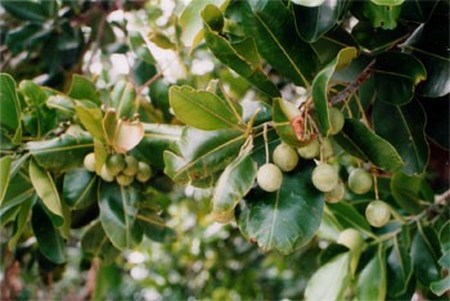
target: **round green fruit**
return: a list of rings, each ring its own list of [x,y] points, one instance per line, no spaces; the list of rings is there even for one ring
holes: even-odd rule
[[[125,156],[124,161],[125,159],[125,167],[122,172],[124,174],[128,176],[134,176],[138,171],[139,163],[138,165],[138,160],[132,156]]]
[[[114,176],[120,173],[125,167],[125,161],[123,155],[119,154],[114,154],[110,156],[107,159],[105,164],[111,175],[112,174]]]
[[[312,159],[318,157],[320,153],[320,144],[318,140],[319,139],[315,139],[313,140],[304,146],[297,148],[297,151],[299,155],[303,158],[308,159]]]
[[[151,178],[152,172],[151,167],[147,164],[144,162],[140,162],[142,161],[138,162],[138,171],[136,175],[136,179],[140,182],[142,183],[146,182]]]
[[[337,243],[345,246],[352,251],[355,251],[360,249],[364,243],[364,241],[361,235],[357,230],[352,228],[348,228],[341,232],[338,238]]]
[[[348,181],[348,185],[350,190],[357,194],[364,194],[371,190],[371,189],[373,185],[372,175],[368,172],[365,170],[361,168],[355,168],[357,169],[352,170],[349,176]]]
[[[281,187],[282,181],[282,173],[280,169],[276,165],[269,163],[263,165],[258,169],[257,176],[257,182],[260,188],[268,192],[272,192],[276,191]]]
[[[280,143],[275,149],[273,153],[273,158],[274,164],[278,166],[281,170],[287,172],[291,171],[297,166],[299,159],[295,149],[284,143]]]
[[[104,164],[101,169],[100,176],[105,182],[110,182],[114,181],[114,175],[110,173],[109,169],[106,166],[106,164]]]
[[[133,176],[129,176],[125,174],[121,173],[120,174],[116,176],[116,181],[119,185],[123,186],[127,186],[131,184],[134,180]]]
[[[332,106],[329,110],[329,114],[330,126],[329,133],[330,135],[334,135],[340,132],[342,129],[344,125],[345,119],[343,113],[338,109]]]
[[[91,172],[95,172],[96,168],[96,162],[95,155],[92,151],[92,153],[87,154],[84,159],[84,166],[87,170]]]
[[[331,191],[327,192],[324,193],[325,201],[329,203],[336,203],[342,200],[345,194],[345,186],[343,182],[339,180],[338,183]]]
[[[323,192],[329,192],[333,190],[336,186],[338,184],[339,178],[337,170],[332,166],[326,163],[322,163],[314,168],[312,175],[312,181],[314,186],[319,190]]]
[[[334,153],[332,144],[330,140],[331,139],[325,138],[322,141],[321,148],[322,154],[324,159],[331,157]]]
[[[366,209],[365,214],[366,218],[370,225],[374,227],[382,227],[388,223],[391,217],[391,213],[389,205],[382,201],[376,200],[371,202],[370,202]]]

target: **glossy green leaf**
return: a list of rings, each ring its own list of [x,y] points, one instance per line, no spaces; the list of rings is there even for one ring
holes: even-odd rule
[[[450,139],[447,138],[450,137],[450,130],[448,118],[448,112],[450,112],[450,104],[447,95],[439,98],[428,99],[428,98],[421,99],[420,103],[425,111],[427,118],[426,126],[425,131],[428,138],[441,147],[445,149],[450,149]]]
[[[287,105],[282,103],[287,101],[281,98],[274,98],[272,105],[272,111],[273,125],[282,141],[294,147],[298,147],[302,146],[302,141],[299,140],[296,133],[293,128],[289,118],[281,107]]]
[[[439,296],[441,296],[443,295],[450,290],[450,275],[447,275],[446,277],[438,281],[431,283],[430,288],[433,293]]]
[[[251,158],[247,151],[239,156],[225,168],[216,185],[211,202],[212,202],[212,213],[216,221],[223,221],[225,217],[230,215],[230,212],[233,212],[238,203],[250,190],[252,188],[256,178],[257,168],[257,164]]]
[[[319,72],[312,83],[312,94],[314,103],[317,125],[321,133],[326,136],[330,128],[330,123],[328,111],[329,104],[328,99],[329,82],[334,72],[346,66],[357,56],[357,52],[356,48],[351,47],[340,50],[335,59],[329,63],[326,67]]]
[[[50,217],[46,213],[43,207],[38,203],[33,207],[31,223],[34,233],[36,237],[39,249],[44,256],[51,261],[58,264],[64,263],[66,260],[65,254],[64,241],[60,234],[58,230],[52,223]]]
[[[89,206],[97,201],[97,177],[95,173],[90,172],[83,168],[84,169],[77,169],[69,172],[64,175],[63,190],[63,199],[68,205],[74,209],[82,209]]]
[[[401,105],[408,103],[413,97],[416,85],[427,77],[427,73],[422,63],[413,56],[402,53],[387,52],[378,56],[374,68],[375,85],[377,94],[377,99],[390,104]]]
[[[355,119],[349,119],[347,118],[343,129],[339,134],[334,136],[335,141],[339,143],[339,145],[352,155],[361,158],[365,160],[369,160],[376,165],[385,170],[390,172],[394,172],[403,167],[404,163],[402,159],[394,147],[367,127],[361,122]]]
[[[48,170],[59,172],[63,172],[82,166],[85,155],[91,151],[93,147],[92,137],[84,131],[73,129],[58,137],[49,140],[30,142],[26,144],[26,149],[29,150],[39,165]]]
[[[393,238],[393,246],[387,257],[387,295],[393,298],[403,295],[407,289],[413,273],[413,266],[411,257],[409,252],[411,241],[408,227],[403,227],[400,233]]]
[[[258,244],[263,250],[276,250],[283,254],[287,254],[291,253],[311,240],[318,229],[322,218],[323,202],[322,194],[315,189],[311,181],[312,165],[305,162],[301,167],[292,172],[283,174],[283,180],[281,188],[277,191],[272,193],[266,192],[260,189],[254,189],[245,197],[245,201],[240,208],[238,219],[238,224],[241,231],[247,239]]]
[[[195,90],[188,86],[172,86],[169,90],[169,98],[171,106],[177,118],[186,124],[202,130],[214,130],[230,128],[240,128],[238,124],[241,123],[241,117],[234,108],[234,105],[214,94],[208,91],[202,90]]]
[[[96,161],[95,168],[96,173],[99,174],[101,173],[101,170],[106,161],[107,157],[109,156],[109,152],[108,147],[97,139],[94,139],[94,152]]]
[[[64,95],[55,95],[51,96],[47,99],[46,104],[49,108],[54,109],[66,114],[71,115],[75,113],[75,102],[70,98]]]
[[[135,31],[130,31],[129,33],[128,31],[129,39],[129,43],[131,47],[131,48],[138,58],[149,64],[154,64],[156,63],[155,59],[151,53],[144,39],[140,33]]]
[[[258,50],[262,57],[282,75],[292,80],[294,84],[308,87],[317,70],[317,56],[311,46],[300,38],[296,33],[294,19],[292,13],[281,0],[265,0],[261,1],[240,1],[239,3],[242,14],[242,21],[244,28],[248,35],[254,37]]]
[[[384,248],[380,246],[377,253],[369,263],[365,266],[360,275],[358,279],[356,295],[359,300],[363,300],[384,301],[386,298],[387,287],[386,270],[386,264]]]
[[[102,122],[103,116],[102,110],[98,108],[87,108],[81,105],[76,105],[75,110],[80,121],[83,126],[93,137],[98,139],[101,141],[105,141],[105,134],[103,128]]]
[[[325,0],[320,6],[311,7],[296,5],[294,7],[295,18],[297,31],[304,40],[310,43],[317,41],[324,34],[335,26],[340,20],[347,7],[347,0]]]
[[[52,177],[49,172],[46,171],[36,164],[34,160],[31,160],[29,166],[29,173],[31,182],[36,191],[36,192],[41,199],[46,208],[53,214],[59,217],[57,220],[59,225],[62,225],[64,216],[63,215],[63,211],[60,196]]]
[[[100,210],[100,221],[105,232],[115,247],[121,250],[127,249],[140,242],[142,238],[142,232],[136,221],[137,207],[140,200],[139,192],[132,186],[120,186],[115,183],[109,183],[103,182],[99,185],[98,192],[98,199]]]
[[[21,0],[19,1],[2,1],[1,5],[2,5],[5,10],[10,14],[16,18],[26,21],[39,22],[43,22],[46,20],[47,16],[46,12],[44,8],[41,4],[34,1],[28,0]]]
[[[247,80],[257,88],[272,97],[279,95],[279,91],[263,72],[262,66],[254,39],[250,37],[237,42],[232,42],[225,38],[221,31],[213,28],[214,24],[225,22],[219,8],[209,5],[203,10],[202,15],[204,22],[204,32],[206,44],[213,54],[217,58]]]
[[[20,205],[20,209],[14,221],[13,228],[13,234],[8,242],[8,247],[10,250],[14,250],[19,240],[29,224],[30,220],[31,209],[32,207],[38,199],[37,195],[35,195],[31,198],[27,199],[24,203]]]
[[[2,203],[6,193],[9,183],[11,175],[11,165],[13,160],[11,156],[5,156],[1,158],[0,159],[0,207]]]
[[[170,228],[166,225],[164,219],[155,212],[150,210],[140,210],[136,216],[136,219],[142,230],[145,236],[154,241],[161,242],[168,242],[172,241],[175,237],[175,232]]]
[[[68,93],[68,96],[74,99],[81,100],[87,100],[91,101],[99,106],[101,105],[101,101],[97,89],[92,81],[85,77],[77,74],[74,74],[72,78],[71,86]]]
[[[379,5],[383,5],[394,6],[401,5],[406,0],[369,0],[372,1],[374,4]]]
[[[401,172],[397,172],[392,176],[390,184],[392,194],[395,200],[400,206],[406,210],[411,213],[418,213],[422,211],[422,207],[420,205],[420,192],[422,185],[423,177],[415,176],[409,176]]]
[[[164,151],[164,161],[165,165],[164,172],[173,180],[177,182],[186,183],[211,177],[213,175],[222,170],[237,156],[241,147],[244,143],[246,139],[242,132],[234,130],[228,129],[213,131],[203,131],[190,128],[185,128],[180,140],[174,147],[174,151]]]
[[[111,102],[112,106],[116,109],[117,115],[120,118],[131,118],[137,112],[139,103],[138,104],[138,99],[136,96],[136,92],[132,84],[125,81],[119,81],[114,87],[111,93]]]
[[[414,236],[411,246],[411,256],[413,261],[415,276],[420,283],[428,287],[431,283],[440,279],[440,270],[438,266],[439,251],[437,245],[437,239],[436,234],[432,228],[424,228],[420,225],[418,230]]]
[[[377,5],[370,1],[358,1],[353,3],[352,8],[352,12],[360,19],[369,20],[373,27],[391,30],[396,28],[398,19],[401,13],[402,7],[398,5],[397,6],[383,5]]]
[[[1,107],[0,114],[0,123],[2,126],[2,131],[5,135],[7,131],[11,133],[11,139],[14,144],[20,144],[22,139],[22,128],[20,120],[21,116],[21,109],[16,89],[16,84],[14,80],[10,75],[1,72],[0,77],[0,103]]]
[[[120,253],[120,252],[111,242],[106,235],[100,222],[98,221],[93,224],[84,234],[81,240],[81,247],[83,250],[85,252],[92,255],[92,256],[101,258],[103,263],[107,264],[112,262]]]
[[[357,211],[355,207],[351,204],[346,202],[340,202],[338,203],[331,203],[327,204],[327,206],[336,219],[343,228],[344,229],[349,228],[353,228],[357,229],[366,234],[372,230],[366,219],[362,214]]]
[[[376,133],[393,145],[397,150],[405,163],[402,171],[408,174],[420,174],[424,172],[428,164],[430,150],[425,136],[426,116],[421,104],[414,100],[407,104],[402,106],[395,106],[376,101],[372,115],[373,125]],[[393,119],[397,122],[392,122]]]
[[[449,42],[447,38],[450,34],[448,26],[441,26],[449,23],[448,15],[444,16],[437,15],[431,17],[430,22],[419,26],[403,45],[403,50],[408,53],[411,53],[421,61],[425,67],[427,72],[427,80],[419,86],[419,93],[428,97],[439,97],[450,93],[450,61],[448,54]]]
[[[315,301],[316,300],[327,300],[332,301],[341,300],[345,291],[349,284],[351,279],[350,266],[351,256],[349,252],[338,255],[334,259],[329,261],[324,265],[319,268],[308,282],[305,291],[305,300]]]
[[[395,29],[391,30],[384,30],[380,28],[375,28],[368,22],[361,21],[352,30],[352,34],[361,46],[366,49],[375,54],[385,51],[398,43],[404,39],[409,34],[408,30],[404,26],[398,25]]]

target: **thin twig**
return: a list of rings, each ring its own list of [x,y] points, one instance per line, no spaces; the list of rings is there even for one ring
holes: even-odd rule
[[[144,89],[152,84],[157,80],[163,76],[162,72],[159,72],[157,73],[142,85],[141,86],[137,88],[137,94],[140,94],[142,91]]]

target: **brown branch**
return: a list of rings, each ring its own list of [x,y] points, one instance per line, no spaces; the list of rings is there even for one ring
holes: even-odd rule
[[[157,73],[147,81],[139,87],[137,89],[136,93],[139,94],[143,91],[142,90],[154,83],[157,80],[162,77],[163,74],[160,72]]]

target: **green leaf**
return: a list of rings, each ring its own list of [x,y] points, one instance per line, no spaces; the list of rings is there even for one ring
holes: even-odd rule
[[[443,296],[442,295],[450,290],[450,275],[447,275],[446,277],[438,281],[431,283],[430,288],[433,293],[439,296]]]
[[[234,108],[234,105],[208,91],[202,90],[195,90],[188,86],[172,86],[169,90],[169,98],[171,106],[177,118],[186,124],[202,130],[214,130],[230,128],[240,129],[239,125],[242,121],[241,117]]]
[[[110,183],[102,182],[98,187],[98,198],[100,210],[100,220],[103,228],[114,246],[120,250],[130,248],[141,241],[142,237],[142,232],[136,221],[137,207],[140,200],[140,196],[137,190],[132,186],[120,186],[115,183]]]
[[[51,261],[58,264],[64,263],[66,259],[64,252],[65,250],[64,245],[64,241],[59,233],[58,229],[54,227],[50,218],[46,213],[43,207],[38,203],[33,206],[31,223],[34,233],[36,237],[39,249],[44,256]]]
[[[358,1],[353,3],[352,8],[352,13],[358,17],[358,19],[369,20],[373,27],[391,30],[396,28],[398,19],[401,13],[402,7],[398,5],[397,6],[383,5],[377,5],[369,1]]]
[[[5,156],[1,158],[0,159],[0,207],[4,199],[7,189],[8,188],[11,176],[11,165],[13,160],[11,156]]]
[[[99,97],[99,94],[93,82],[87,78],[78,74],[74,74],[72,78],[71,86],[69,90],[68,96],[74,99],[81,100],[89,100],[96,104],[96,105],[100,106],[102,103]]]
[[[347,0],[325,0],[321,5],[313,7],[302,6],[298,5],[294,5],[295,18],[297,31],[304,40],[310,43],[317,41],[322,36],[337,24],[340,20],[347,7]]]
[[[298,147],[302,146],[302,141],[300,141],[295,132],[290,121],[290,116],[287,116],[283,110],[283,106],[285,107],[294,104],[286,104],[287,101],[281,98],[274,98],[272,105],[272,111],[273,125],[282,141],[294,147]]]
[[[327,207],[339,223],[344,229],[349,228],[353,228],[357,229],[366,234],[369,232],[370,235],[371,228],[366,219],[362,214],[357,211],[355,207],[351,204],[346,202],[342,202],[338,203],[327,203]]]
[[[11,139],[14,144],[20,144],[22,139],[22,129],[20,120],[21,118],[21,110],[17,92],[16,88],[16,84],[14,80],[10,75],[1,72],[0,77],[0,104],[1,108],[0,113],[0,123],[2,126],[1,130],[5,135],[7,131],[13,133]]]
[[[426,116],[422,106],[415,99],[408,104],[401,106],[395,106],[379,102],[375,103],[372,116],[375,132],[394,146],[397,150],[405,163],[402,171],[408,174],[421,174],[425,171],[428,164],[429,156],[430,152],[428,143],[425,136]],[[393,120],[397,122],[390,122]]]
[[[313,165],[305,163],[295,171],[283,174],[283,180],[281,188],[277,191],[272,193],[266,192],[259,189],[254,189],[245,197],[245,201],[240,208],[238,219],[238,224],[241,231],[248,240],[256,243],[265,250],[276,250],[283,254],[287,254],[292,253],[295,249],[304,245],[311,240],[318,229],[322,218],[323,204],[322,194],[315,189],[311,181],[311,176]]]
[[[253,1],[250,3],[246,1],[240,1],[239,4],[242,15],[242,23],[248,35],[254,38],[259,52],[263,58],[281,74],[292,80],[294,84],[309,87],[311,81],[317,69],[317,63],[318,59],[312,47],[301,39],[296,33],[294,19],[292,13],[281,0],[265,0],[261,1]]]
[[[415,176],[409,176],[401,172],[397,172],[392,176],[390,184],[392,194],[395,200],[400,206],[406,210],[411,213],[416,214],[422,211],[422,207],[420,205],[420,193],[423,181],[423,177]]]
[[[411,256],[413,260],[415,276],[420,283],[425,286],[429,286],[431,283],[440,279],[439,267],[437,262],[439,257],[439,251],[437,247],[437,239],[436,234],[432,228],[424,228],[419,225],[419,229],[414,236],[411,247]]]
[[[371,0],[374,4],[379,5],[383,5],[394,6],[401,5],[406,0]]]
[[[370,51],[371,53],[376,54],[387,50],[391,48],[402,40],[409,35],[408,29],[403,26],[399,25],[393,30],[384,30],[380,28],[373,28],[369,22],[360,21],[352,30],[352,34],[354,37],[362,47]]]
[[[448,24],[449,20],[448,16],[435,15],[431,17],[430,21],[419,26],[402,46],[404,51],[412,54],[422,62],[426,69],[427,75],[427,79],[424,83],[420,85],[419,90],[420,94],[429,97],[439,97],[450,93],[450,77],[449,73],[450,67],[450,61],[448,54],[449,42],[447,38],[450,34],[448,26],[442,26],[442,24]]]
[[[234,130],[228,129],[213,131],[203,131],[190,128],[185,128],[180,140],[174,147],[174,151],[164,151],[164,161],[165,165],[164,172],[173,180],[177,182],[186,183],[193,181],[205,179],[210,177],[222,170],[237,156],[241,147],[246,139],[242,132]]]
[[[47,28],[35,23],[29,23],[12,29],[8,31],[6,37],[5,42],[9,49],[14,55],[19,55],[22,51],[29,50],[35,48],[49,38],[49,36],[51,33],[51,28]]]
[[[308,282],[305,291],[305,300],[315,301],[316,300],[326,300],[330,301],[341,300],[344,294],[345,290],[349,284],[351,279],[350,267],[351,257],[350,253],[346,252],[337,256],[332,260],[329,261],[324,265],[319,268]]]
[[[64,219],[62,206],[60,196],[52,177],[51,177],[50,173],[44,170],[36,164],[34,160],[31,160],[29,166],[29,173],[31,182],[36,191],[37,195],[41,198],[42,201],[45,206],[50,212],[58,217],[56,220],[58,224],[56,225],[58,226],[62,225]]]
[[[97,221],[86,231],[82,237],[81,242],[81,247],[83,250],[85,252],[92,255],[92,256],[101,258],[104,264],[108,264],[114,261],[114,259],[121,253],[111,242],[106,235],[99,220]]]
[[[386,267],[385,254],[384,250],[382,246],[380,246],[377,253],[371,261],[365,266],[360,275],[358,279],[356,297],[357,295],[358,300],[371,300],[384,301],[386,297],[387,286],[386,279]]]
[[[13,230],[13,234],[8,243],[8,247],[11,251],[15,249],[17,243],[26,229],[29,224],[29,218],[31,213],[31,209],[34,204],[38,198],[36,194],[31,198],[30,198],[20,205],[20,209],[18,212],[17,216],[14,221]]]
[[[92,173],[83,168],[75,170],[69,172],[64,175],[63,190],[63,199],[71,208],[76,209],[82,209],[87,207],[92,204],[97,202],[97,177],[95,173]]]
[[[439,239],[441,247],[442,252],[445,253],[449,251],[450,251],[450,221],[447,221],[441,228],[439,231]]]
[[[29,150],[39,165],[46,169],[60,173],[82,166],[85,155],[91,151],[93,147],[92,137],[84,131],[74,129],[74,130],[67,132],[59,137],[48,140],[32,142],[26,143],[26,149]]]
[[[80,121],[83,126],[93,137],[98,139],[101,141],[105,141],[105,133],[103,129],[103,123],[102,125],[103,115],[102,111],[98,108],[87,108],[81,105],[76,105],[75,110]]]
[[[136,92],[132,84],[125,81],[119,81],[114,87],[111,93],[111,102],[112,106],[116,109],[118,118],[131,118],[137,112],[139,103],[138,104],[138,99],[136,96]]]
[[[214,24],[225,22],[219,8],[209,5],[202,11],[202,17],[204,21],[204,32],[206,44],[213,54],[217,58],[247,80],[257,88],[268,95],[274,97],[279,95],[279,91],[276,87],[268,78],[264,73],[262,69],[263,67],[259,57],[254,39],[250,37],[244,39],[236,42],[232,42],[225,38],[220,30],[213,29]]]
[[[450,112],[450,104],[447,95],[439,98],[427,99],[421,99],[420,103],[425,111],[427,118],[426,126],[425,131],[428,138],[441,147],[448,150],[450,147],[450,139],[447,138],[450,137],[450,129],[449,125],[448,112]]]
[[[152,65],[156,63],[155,59],[151,53],[144,39],[140,33],[136,31],[131,31],[129,32],[128,33],[129,39],[129,43],[133,52],[135,53],[137,57],[147,63]]]
[[[326,67],[319,72],[312,83],[312,94],[314,103],[317,125],[321,133],[326,136],[330,128],[330,123],[328,111],[329,104],[328,99],[329,82],[334,72],[348,65],[357,55],[357,50],[353,47],[341,49],[335,59],[329,63]]]
[[[257,164],[251,158],[248,152],[244,152],[228,165],[220,176],[213,193],[212,202],[213,210],[212,208],[212,213],[216,221],[224,221],[224,217],[229,216],[230,212],[234,212],[234,210],[239,201],[249,192],[255,182],[257,170]]]
[[[173,230],[166,225],[164,219],[155,212],[150,210],[140,210],[136,217],[136,219],[140,226],[144,234],[150,239],[154,241],[161,242],[168,242],[174,239],[176,234]]]
[[[407,103],[412,99],[416,85],[427,77],[427,73],[422,63],[413,56],[402,53],[386,52],[377,57],[374,69],[375,85],[378,100],[391,104],[399,105],[403,105]]]
[[[393,146],[364,125],[363,123],[355,119],[351,119],[347,118],[345,122],[343,130],[338,134],[334,136],[335,141],[350,154],[365,160],[369,160],[376,165],[385,170],[390,172],[394,172],[403,167],[404,163],[400,156]]]
[[[66,96],[61,94],[57,94],[49,97],[46,102],[47,107],[57,110],[68,115],[71,115],[75,113],[75,101],[69,97]]]
[[[411,241],[408,227],[404,226],[399,234],[393,237],[393,246],[387,258],[387,292],[388,296],[393,298],[401,296],[406,292],[413,273],[413,266],[411,257],[409,251]]]
[[[38,22],[40,23],[45,21],[47,17],[47,14],[43,6],[40,4],[30,0],[21,0],[17,1],[2,1],[1,5],[2,5],[5,10],[10,14],[16,18],[26,21]]]
[[[291,0],[293,3],[304,6],[309,7],[314,7],[322,5],[326,0]]]
[[[430,15],[436,8],[440,4],[439,1],[417,0],[408,0],[403,3],[402,8],[401,15],[400,17],[405,20],[414,21],[418,23],[424,23],[429,20]]]

